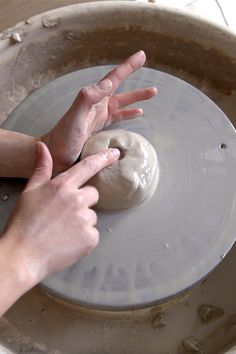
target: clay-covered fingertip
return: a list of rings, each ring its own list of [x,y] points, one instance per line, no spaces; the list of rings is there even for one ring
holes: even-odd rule
[[[120,150],[117,148],[110,148],[109,150],[116,159],[119,158],[120,154]]]

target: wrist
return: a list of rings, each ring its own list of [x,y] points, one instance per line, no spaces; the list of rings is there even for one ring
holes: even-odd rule
[[[70,143],[66,138],[62,139],[57,139],[59,138],[54,136],[53,132],[49,132],[49,133],[39,137],[39,140],[43,142],[48,148],[53,160],[53,177],[65,171],[75,164],[78,160],[85,142],[87,139],[87,134],[86,137],[82,134],[77,134],[80,136],[75,141],[71,140]]]
[[[0,259],[1,269],[4,269],[4,273],[9,282],[14,286],[14,291],[16,296],[20,297],[34,286],[41,280],[39,275],[40,273],[37,266],[32,262],[32,264],[30,258],[27,254],[27,251],[22,249],[21,245],[17,242],[13,242],[17,239],[8,234],[11,232],[5,232],[0,239]]]

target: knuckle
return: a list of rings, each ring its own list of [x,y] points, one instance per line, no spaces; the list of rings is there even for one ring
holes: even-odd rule
[[[129,69],[131,73],[132,72],[133,72],[137,70],[137,68],[135,64],[131,61],[128,61],[127,59],[126,64]]]
[[[96,224],[97,220],[97,215],[92,209],[88,209],[84,208],[85,209],[80,209],[77,214],[78,216],[79,221],[80,219],[80,224],[83,224],[86,228],[86,226],[90,226]]]
[[[84,257],[88,255],[97,245],[99,241],[99,233],[97,229],[93,228],[87,229],[89,228],[85,228],[84,231],[84,236],[86,235],[85,239],[86,239],[82,253],[83,258]]]
[[[99,192],[98,191],[94,186],[93,189],[94,202],[97,203],[99,199]]]
[[[87,189],[88,187],[87,192],[87,194],[90,194],[92,200],[96,202],[97,202],[99,198],[99,194],[97,189],[93,186],[88,186]]]
[[[88,185],[80,189],[81,194],[83,194],[84,200],[84,204],[88,206],[89,206],[93,205],[97,203],[99,199],[99,194],[96,188],[92,186]]]
[[[77,203],[80,207],[81,206],[85,203],[85,199],[84,192],[83,194],[80,190],[77,196]]]
[[[65,184],[63,180],[61,179],[56,179],[51,181],[51,185],[52,185],[54,193],[57,194],[62,194],[60,193],[64,192],[65,186]]]
[[[91,218],[92,223],[96,224],[97,222],[97,215],[95,211],[91,209],[90,208]]]
[[[73,202],[75,198],[75,196],[70,184],[69,181],[63,180],[56,180],[51,182],[52,190],[53,195],[60,199],[61,199],[67,202],[68,200],[71,202]]]
[[[89,219],[88,214],[86,210],[87,209],[80,209],[77,213],[77,215],[81,225],[85,225],[83,226],[86,227],[86,223],[87,225]]]
[[[96,228],[92,228],[94,229],[91,229],[90,234],[88,240],[88,244],[89,248],[93,248],[92,249],[96,247],[99,241],[99,233],[97,229]]]
[[[92,186],[88,186],[89,190],[94,196],[98,195],[98,191],[97,191],[96,187]]]

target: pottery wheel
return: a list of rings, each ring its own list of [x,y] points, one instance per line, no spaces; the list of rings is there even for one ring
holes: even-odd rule
[[[139,133],[149,140],[156,149],[160,165],[160,173],[159,184],[152,198],[138,206],[127,210],[98,214],[98,228],[100,232],[100,243],[90,256],[82,259],[68,269],[45,279],[41,284],[50,292],[69,301],[94,308],[119,310],[146,307],[177,295],[205,277],[223,258],[235,241],[236,219],[235,197],[236,187],[236,135],[233,126],[224,114],[211,100],[198,90],[180,79],[165,73],[151,69],[143,68],[131,76],[121,87],[119,91],[129,91],[148,86],[156,86],[160,93],[154,98],[139,105],[144,109],[144,117],[115,124],[109,127],[126,129]],[[48,131],[58,120],[69,106],[80,88],[95,82],[111,69],[111,66],[100,66],[77,71],[58,78],[33,93],[12,113],[4,124],[4,128],[34,135],[39,135]],[[0,187],[2,216],[1,221],[3,225],[23,185],[19,180],[2,180]]]

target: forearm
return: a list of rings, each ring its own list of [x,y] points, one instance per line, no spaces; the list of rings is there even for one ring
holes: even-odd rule
[[[0,177],[17,177],[28,178],[32,173],[34,167],[35,153],[35,144],[38,139],[34,137],[19,133],[0,129]]]
[[[26,265],[25,260],[20,258],[19,255],[12,250],[13,245],[9,245],[9,242],[5,240],[5,237],[0,237],[0,282],[1,286],[0,297],[0,317],[25,293],[32,288],[36,283],[32,281],[32,277],[28,275],[28,271]]]

